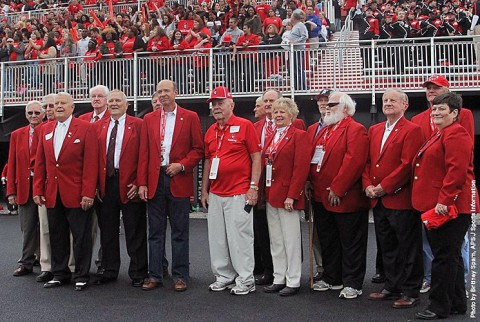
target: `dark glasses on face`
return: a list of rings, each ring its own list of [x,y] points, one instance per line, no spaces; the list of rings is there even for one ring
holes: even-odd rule
[[[327,106],[329,107],[333,107],[339,104],[339,102],[331,102],[333,103],[328,103]]]
[[[27,114],[30,115],[34,115],[32,114],[39,115],[42,113],[40,111],[28,111]]]

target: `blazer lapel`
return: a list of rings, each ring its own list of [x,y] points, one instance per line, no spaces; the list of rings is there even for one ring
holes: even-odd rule
[[[65,150],[69,145],[74,136],[75,132],[76,133],[78,125],[75,118],[72,118],[69,128],[68,127],[67,132],[63,142],[62,145],[58,158],[59,159],[60,159]]]
[[[421,157],[421,156],[424,152],[427,149],[431,146],[438,140],[440,139],[442,133],[438,132],[435,134],[426,142],[424,144],[420,149],[417,154],[417,157]]]
[[[100,133],[100,140],[101,144],[99,154],[101,155],[102,159],[103,162],[106,163],[107,136],[108,130],[109,122],[103,122],[102,127]]]
[[[403,116],[402,119],[399,120],[392,130],[385,143],[382,150],[381,149],[379,159],[383,156],[383,154],[387,147],[395,138],[401,130],[401,129],[403,126]],[[382,137],[383,139],[383,134]],[[380,143],[381,145],[381,140]]]
[[[158,153],[158,155],[161,155],[161,151],[160,132],[160,123],[161,119],[160,116],[162,112],[159,108],[153,115],[153,116],[155,119],[156,120],[152,123],[155,127],[154,132],[154,136],[157,147]]]
[[[327,147],[324,147],[325,151],[325,154],[322,163],[322,168],[326,163],[326,162],[331,154],[331,152],[333,148],[339,139],[343,134],[345,132],[347,124],[349,123],[346,123],[340,127],[332,134],[331,141],[329,142]]]
[[[133,128],[133,120],[128,116],[126,116],[124,133],[121,150],[120,159],[121,160],[130,138],[132,134]]]
[[[175,145],[176,142],[182,131],[182,129],[184,121],[184,114],[183,109],[179,106],[177,104],[177,112],[176,114],[175,125],[172,139],[171,150],[172,150]]]
[[[289,128],[287,133],[283,140],[281,141],[277,149],[276,154],[278,155],[279,153],[282,149],[291,139],[295,130],[295,128],[292,123]]]
[[[46,155],[48,153],[55,158],[54,147],[54,134],[57,123],[56,119],[55,121],[52,122],[46,125],[46,130],[41,132],[43,132],[43,136],[42,140],[45,140],[44,150]],[[46,139],[47,136],[50,136],[50,139]]]

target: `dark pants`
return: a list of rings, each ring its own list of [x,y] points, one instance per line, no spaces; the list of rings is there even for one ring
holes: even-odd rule
[[[386,278],[384,289],[393,292],[403,292],[406,296],[418,298],[423,279],[423,268],[421,219],[419,215],[410,210],[396,210],[388,209],[384,207],[380,199],[373,210],[376,236],[380,244],[383,261],[383,265]]]
[[[122,217],[124,225],[127,251],[130,258],[130,263],[128,273],[131,279],[144,279],[148,274],[146,219],[146,204],[142,202],[130,202],[123,204],[120,198],[119,179],[118,174],[106,179],[105,195],[103,200],[101,216],[99,219],[102,228],[100,232],[102,249],[102,266],[105,270],[103,276],[107,278],[117,279],[120,267],[119,227],[120,223],[120,210],[122,213]]]
[[[270,242],[266,212],[266,209],[259,209],[256,207],[254,207],[253,225],[254,233],[254,242],[255,264],[255,271],[259,273],[259,274],[263,273],[264,274],[273,275],[273,266],[271,253],[270,248]]]
[[[467,302],[466,298],[463,261],[461,255],[461,249],[464,237],[471,223],[471,216],[467,214],[459,214],[457,218],[443,225],[437,229],[427,230],[427,235],[434,258],[432,264],[432,280],[429,298],[430,302],[428,309],[435,313],[441,317],[447,317],[453,309],[464,313],[467,309]]]
[[[167,217],[169,218],[171,229],[172,259],[172,276],[174,281],[181,279],[188,282],[189,276],[189,215],[190,207],[189,198],[178,198],[173,196],[170,191],[170,177],[161,169],[157,189],[153,198],[148,201],[148,217],[149,233],[148,237],[149,251],[149,274],[151,278],[159,282],[163,281],[163,261],[165,250],[165,246],[167,222]]]
[[[61,201],[60,195],[57,195],[57,200],[54,208],[48,208],[47,212],[49,228],[52,257],[52,272],[57,280],[68,281],[71,277],[71,273],[68,267],[68,262],[70,254],[70,231],[73,236],[73,249],[75,261],[75,271],[73,277],[75,282],[88,282],[91,263],[92,252],[91,223],[92,208],[84,212],[81,208],[66,208]]]
[[[300,52],[295,52],[293,55],[293,61],[295,72],[295,89],[298,90],[306,90],[307,88],[305,70],[305,52],[303,51],[298,51]]]
[[[381,244],[378,238],[378,234],[376,234],[376,240],[377,248],[375,266],[376,271],[375,269],[376,274],[385,275],[384,270],[383,260],[382,255]]]
[[[22,256],[18,262],[20,264],[27,268],[27,269],[32,270],[35,259],[35,252],[39,245],[39,225],[38,206],[34,203],[32,198],[29,198],[28,203],[18,206],[18,211],[20,222],[23,240],[22,249]],[[33,181],[33,177],[31,177],[31,181]],[[31,192],[31,186],[30,189]]]
[[[336,213],[326,210],[321,203],[314,202],[314,217],[322,252],[324,272],[323,280],[328,283],[334,285],[338,285],[342,284],[346,287],[351,287],[358,290],[362,289],[363,282],[366,270],[366,257],[368,230],[368,211],[363,211],[348,213]]]

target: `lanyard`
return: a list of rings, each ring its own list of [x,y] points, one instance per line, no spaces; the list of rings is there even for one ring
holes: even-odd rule
[[[166,127],[166,114],[164,110],[162,108],[161,110],[160,127],[160,138],[161,146],[163,146],[164,142]]]
[[[437,129],[435,123],[433,121],[432,113],[430,113],[430,118],[429,116],[430,123],[430,127],[431,131],[430,134],[434,134],[435,133]]]
[[[274,144],[274,139],[272,139],[270,144],[266,151],[268,155],[268,161],[271,162],[275,159],[275,155],[278,148],[280,144],[286,136],[290,126],[289,124],[281,133],[277,142],[275,143]]]
[[[430,142],[435,139],[441,135],[441,132],[437,130],[437,132],[430,137],[422,146],[419,150],[417,156],[417,158],[421,157],[421,156],[425,151],[428,146],[429,146],[429,142]]]
[[[220,132],[222,132],[221,136],[219,138],[219,130],[217,127],[216,132],[216,155],[218,158],[218,154],[220,150],[223,143],[223,139],[226,131],[229,126],[230,125],[226,125],[223,129],[220,129]]]
[[[351,119],[350,115],[333,126],[327,126],[325,132],[322,136],[319,135],[320,140],[320,144],[318,145],[321,145],[325,148],[327,144],[333,135],[336,130],[342,125],[345,123],[349,122]]]

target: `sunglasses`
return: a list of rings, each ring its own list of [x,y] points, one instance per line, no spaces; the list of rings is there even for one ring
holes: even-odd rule
[[[34,115],[32,114],[39,115],[42,113],[40,111],[28,111],[27,114],[30,115]]]
[[[327,106],[329,107],[333,107],[341,103],[337,102],[331,102],[333,103],[328,103]]]

